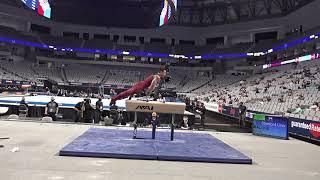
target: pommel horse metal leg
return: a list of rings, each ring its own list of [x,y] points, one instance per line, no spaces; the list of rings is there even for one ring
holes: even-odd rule
[[[134,129],[133,134],[133,139],[136,139],[137,133],[137,112],[135,112],[134,115],[134,120],[133,125]]]
[[[152,122],[152,139],[155,139],[156,128],[157,126],[157,122],[158,121],[154,120]]]
[[[173,141],[174,137],[174,126],[175,118],[175,114],[172,114],[172,118],[171,127],[171,141]]]

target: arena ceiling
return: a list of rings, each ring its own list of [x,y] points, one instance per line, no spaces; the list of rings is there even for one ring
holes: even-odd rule
[[[53,20],[58,21],[79,24],[112,27],[147,28],[157,27],[159,23],[159,16],[161,12],[163,0],[54,0],[52,6],[52,16]],[[188,26],[207,26],[219,24],[231,23],[256,19],[260,19],[283,16],[315,0],[178,0],[178,11],[176,16],[172,18],[170,24]],[[21,0],[2,0],[9,2],[15,1],[19,2]]]
[[[70,22],[78,24],[97,25],[99,26],[116,27],[143,28],[156,27],[159,23],[159,17],[161,10],[161,1],[157,0],[62,0],[56,0],[53,4],[53,10],[52,15],[55,20],[59,21]]]

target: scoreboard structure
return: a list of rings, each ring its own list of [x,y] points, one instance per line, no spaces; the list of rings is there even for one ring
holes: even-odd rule
[[[38,14],[47,18],[51,18],[51,6],[52,0],[21,0],[26,6],[27,7],[38,13]]]
[[[21,0],[26,6],[33,10],[36,10],[37,2],[39,0]]]
[[[159,26],[162,26],[168,24],[170,19],[171,18],[176,14],[177,8],[177,0],[164,0],[163,5],[163,6],[160,16]]]

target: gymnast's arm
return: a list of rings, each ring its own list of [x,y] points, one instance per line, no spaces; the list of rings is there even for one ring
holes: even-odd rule
[[[157,75],[155,75],[152,81],[150,86],[147,88],[146,93],[148,94],[153,91],[160,80],[160,77]]]

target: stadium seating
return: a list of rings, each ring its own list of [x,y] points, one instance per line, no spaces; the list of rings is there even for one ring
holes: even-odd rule
[[[34,71],[38,74],[38,77],[43,78],[44,78],[54,81],[52,82],[56,82],[59,83],[64,82],[63,79],[61,72],[61,69],[55,68],[51,68],[40,66],[37,66],[33,67]]]
[[[84,46],[84,48],[99,49],[113,49],[113,42],[109,40],[93,39],[85,41]]]
[[[67,81],[73,83],[100,83],[104,77],[106,72],[106,68],[99,66],[92,65],[71,64],[73,65],[68,65],[68,66],[64,68],[65,73]]]
[[[311,119],[319,119],[320,115],[316,108],[310,108],[315,103],[320,101],[320,87],[319,61],[310,61],[294,66],[288,65],[275,68],[262,74],[246,75],[240,75],[222,74],[213,76],[200,71],[195,71],[175,70],[170,72],[172,77],[171,82],[165,84],[166,88],[174,89],[180,93],[186,93],[192,98],[197,97],[206,102],[222,102],[229,105],[236,105],[240,102],[244,102],[249,109],[269,113],[284,113],[289,116]],[[2,58],[0,66],[0,79],[40,82],[40,79],[47,79],[59,83],[99,83],[119,85],[133,85],[157,70],[149,69],[134,67],[128,68],[112,66],[98,65],[70,64],[63,67],[52,67],[36,65],[28,61],[19,62],[6,60],[8,59]],[[224,53],[253,52],[265,51],[269,47],[281,44],[291,39],[265,41],[258,43],[241,43],[232,45],[228,47],[221,45],[204,46],[184,45],[182,44],[173,46],[163,43],[154,42],[141,45],[125,44],[117,44],[109,40],[95,39],[85,40],[76,38],[64,37],[55,37],[47,35],[38,35],[30,33],[19,32],[14,29],[6,27],[0,27],[0,36],[32,42],[43,43],[54,46],[81,48],[102,49],[109,49],[127,51],[138,51],[193,55],[213,53],[220,54]],[[306,43],[300,46],[290,48],[285,52],[278,53],[276,59],[280,59],[292,57],[310,52],[314,52],[317,48],[317,39],[314,43]],[[75,59],[80,58],[80,54],[73,52],[69,54],[53,51],[40,51],[36,49],[37,55],[54,57],[65,56]],[[0,51],[8,52],[14,55],[24,55],[22,50],[22,54],[16,54],[14,51],[15,46],[11,44],[0,43]],[[84,59],[93,58],[93,56],[83,57]],[[320,28],[316,28],[316,30],[311,30],[310,33],[315,32]]]
[[[41,42],[46,44],[49,45],[61,47],[79,48],[81,47],[83,40],[69,37],[61,37],[47,36],[42,35],[41,37],[40,35]]]
[[[18,64],[5,60],[1,60],[0,67],[0,75],[1,79],[14,80],[22,81],[25,80],[29,80],[34,79],[34,73],[30,72],[30,68],[24,68],[29,66],[28,65],[26,66],[20,63]]]
[[[116,50],[127,51],[132,51],[137,52],[141,50],[141,47],[137,45],[117,45],[116,48]]]
[[[161,43],[146,43],[144,46],[145,51],[148,52],[163,53],[171,54],[172,52],[172,48],[168,45]]]
[[[310,108],[313,104],[320,101],[320,60],[316,60],[300,64],[295,67],[292,65],[288,65],[275,68],[260,75],[255,75],[242,80],[238,79],[238,82],[225,86],[223,84],[226,80],[216,82],[220,86],[212,86],[212,82],[200,89],[194,91],[192,97],[200,97],[201,100],[209,102],[217,102],[226,104],[231,106],[236,105],[240,102],[244,102],[247,106],[249,110],[271,113],[278,113],[280,112],[295,117],[319,120],[320,116],[320,112]]]
[[[105,82],[108,84],[125,85],[133,85],[140,80],[140,76],[139,72],[135,71],[126,70],[122,70],[110,69],[109,74],[108,72],[108,77]]]
[[[319,118],[318,112],[308,108],[316,102],[319,102],[320,93],[319,89],[320,81],[320,75],[319,70],[320,64],[318,60],[301,63],[296,66],[288,65],[275,68],[261,74],[257,74],[253,76],[237,76],[228,74],[211,76],[202,72],[194,71],[177,70],[171,71],[172,81],[166,84],[167,88],[175,89],[180,93],[189,93],[191,97],[197,97],[204,101],[213,102],[221,102],[231,105],[237,105],[238,102],[245,102],[249,109],[269,113],[281,112],[286,113],[290,116],[316,119]],[[121,85],[133,85],[137,82],[144,79],[148,75],[157,70],[149,70],[133,67],[129,69],[121,67],[94,65],[88,65],[70,64],[62,68],[50,68],[39,65],[35,66],[29,61],[18,62],[3,59],[0,65],[0,78],[4,79],[24,81],[37,81],[44,78],[57,82],[78,83],[101,83]],[[294,111],[301,107],[302,111]]]
[[[12,28],[0,26],[0,36],[3,37],[15,39],[20,40],[32,42],[38,42],[37,37],[31,33],[21,32],[19,32]]]

